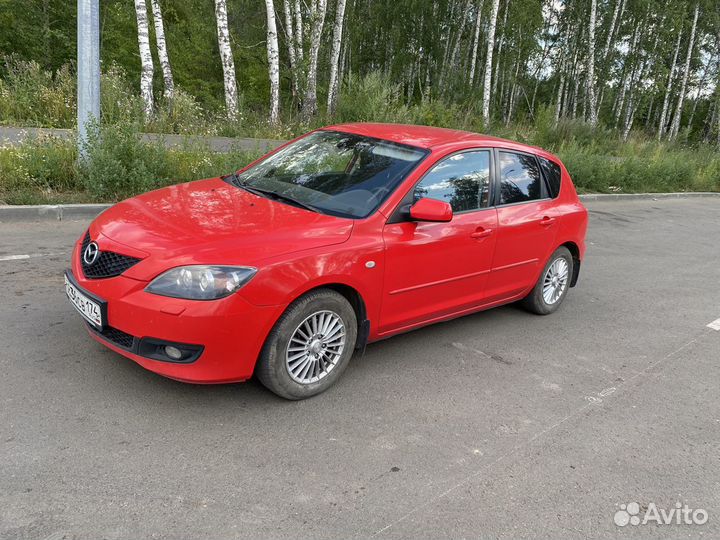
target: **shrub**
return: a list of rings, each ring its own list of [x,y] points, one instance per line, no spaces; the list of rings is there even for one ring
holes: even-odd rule
[[[402,87],[390,83],[380,72],[373,72],[361,78],[354,76],[350,77],[346,82],[343,93],[339,101],[336,116],[338,122],[366,122],[370,121],[400,123],[408,122],[410,118],[408,108],[402,103]]]
[[[141,98],[131,84],[122,68],[113,63],[101,76],[101,115],[103,124],[140,123],[143,118],[143,106]]]
[[[82,162],[79,170],[82,184],[88,192],[99,199],[116,200],[141,192],[149,190],[168,181],[167,173],[166,154],[161,143],[146,143],[142,141],[136,125],[128,124],[118,124],[113,126],[94,127],[90,130],[85,147],[87,159]]]
[[[104,126],[100,129],[93,129],[87,144],[87,159],[79,168],[80,180],[84,189],[96,200],[115,201],[160,187],[175,183],[216,176],[237,170],[256,157],[260,152],[235,151],[224,153],[216,153],[199,144],[191,143],[182,148],[167,149],[162,140],[151,142],[144,141],[137,130],[137,125],[122,124],[114,126]]]
[[[23,204],[31,200],[31,194],[45,202],[63,198],[66,193],[79,191],[82,187],[78,182],[75,164],[77,155],[74,141],[70,140],[44,137],[27,141],[21,145],[0,147],[0,200],[12,204]]]
[[[75,81],[68,66],[64,66],[54,74],[41,68],[37,62],[20,61],[12,57],[5,57],[5,66],[7,74],[4,80],[0,80],[0,120],[4,123],[16,123],[20,125],[65,128],[72,127],[75,117]]]

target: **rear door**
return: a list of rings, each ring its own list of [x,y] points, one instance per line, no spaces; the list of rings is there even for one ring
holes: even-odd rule
[[[496,236],[497,220],[496,210],[489,206],[493,152],[487,148],[457,153],[442,159],[417,183],[403,203],[406,207],[425,196],[445,201],[452,206],[454,215],[450,223],[412,222],[406,216],[394,215],[384,227],[383,235],[386,249],[383,300],[379,329],[380,334],[393,332],[479,304],[483,296],[487,278],[491,269]]]
[[[558,226],[555,200],[551,199],[537,159],[533,154],[501,149],[495,149],[496,177],[495,201],[498,217],[498,232],[492,271],[487,284],[487,301],[497,301],[515,296],[533,286],[553,249]]]

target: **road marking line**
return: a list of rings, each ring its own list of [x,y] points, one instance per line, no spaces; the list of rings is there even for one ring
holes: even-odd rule
[[[720,318],[717,319],[706,325],[707,327],[717,331],[720,331]]]
[[[36,253],[34,254],[24,254],[16,255],[0,256],[0,262],[6,261],[23,260],[48,256],[54,256],[58,253]]]

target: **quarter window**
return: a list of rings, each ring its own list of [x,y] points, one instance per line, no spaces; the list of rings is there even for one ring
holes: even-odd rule
[[[547,159],[540,157],[538,157],[539,162],[546,179],[551,197],[554,198],[558,196],[560,190],[561,178],[561,170],[559,165]]]
[[[416,186],[414,193],[414,201],[427,197],[447,202],[451,205],[454,212],[459,212],[475,210],[487,205],[489,193],[490,177],[490,151],[472,151],[455,154],[449,157],[434,166]]]
[[[541,174],[535,156],[502,151],[499,153],[500,167],[500,204],[510,204],[535,200],[543,198],[543,184]]]

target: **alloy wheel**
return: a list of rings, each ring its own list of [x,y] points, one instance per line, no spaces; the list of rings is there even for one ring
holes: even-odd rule
[[[543,281],[543,286],[542,293],[544,302],[549,305],[553,305],[560,299],[566,288],[568,283],[569,270],[569,266],[565,258],[559,257],[550,265],[545,274]]]
[[[340,316],[332,311],[324,310],[313,313],[303,320],[293,333],[289,341],[286,351],[286,366],[288,373],[293,380],[301,384],[309,384],[317,382],[327,376],[337,364],[341,357],[345,347],[345,326]]]

